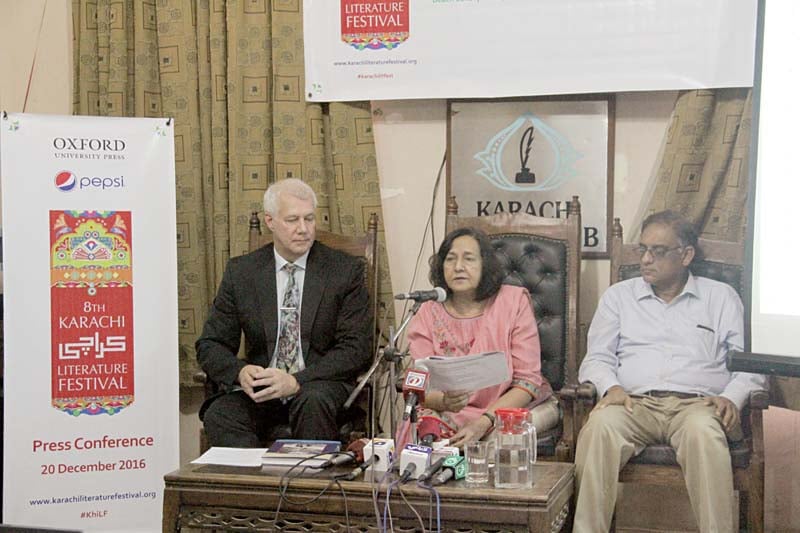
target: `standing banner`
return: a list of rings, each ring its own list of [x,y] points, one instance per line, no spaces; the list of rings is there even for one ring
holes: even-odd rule
[[[160,530],[164,475],[179,465],[177,269],[173,124],[166,119],[80,117],[9,114],[0,119],[0,180],[2,184],[4,307],[4,372],[5,398],[3,519],[10,524],[91,531],[153,531]]]
[[[303,0],[303,22],[306,100],[315,101],[382,100],[417,98],[477,98],[752,86],[757,0],[672,0],[668,1],[602,0]],[[276,76],[275,83],[292,91],[300,91],[298,77]]]

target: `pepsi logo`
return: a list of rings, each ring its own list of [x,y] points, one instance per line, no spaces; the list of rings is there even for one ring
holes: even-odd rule
[[[61,191],[67,192],[76,188],[81,190],[85,189],[96,190],[120,189],[125,187],[124,176],[83,176],[79,178],[70,171],[61,171],[56,176],[54,182],[55,186]]]
[[[56,187],[60,190],[65,192],[70,191],[75,187],[77,183],[77,179],[75,175],[68,171],[62,171],[57,174],[54,181]]]

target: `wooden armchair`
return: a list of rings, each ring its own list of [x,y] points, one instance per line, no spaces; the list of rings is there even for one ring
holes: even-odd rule
[[[377,316],[379,279],[377,238],[378,224],[378,217],[376,213],[371,213],[367,225],[366,234],[358,236],[348,236],[321,230],[316,230],[316,240],[329,247],[349,254],[362,260],[365,267],[365,277],[364,281],[369,293],[369,303],[373,323],[371,331],[377,332]],[[354,433],[367,433],[369,420],[373,411],[371,389],[365,386],[358,402],[340,415],[340,438],[344,444],[349,443]],[[261,219],[258,212],[252,212],[249,222],[249,239],[248,250],[252,252],[272,242],[272,233],[261,231]],[[194,376],[194,381],[204,385],[206,398],[216,393],[217,387],[202,371]],[[280,438],[291,438],[291,428],[287,425],[277,425],[267,439],[271,441]],[[201,432],[201,452],[209,448],[203,432]],[[372,348],[373,356],[378,339],[374,338]]]
[[[741,442],[729,443],[734,476],[734,489],[740,492],[740,524],[746,523],[750,532],[762,532],[764,524],[764,473],[763,410],[768,407],[769,397],[767,391],[758,391],[751,394],[748,404],[741,414],[744,438]],[[700,255],[692,262],[690,269],[694,275],[705,277],[728,283],[741,295],[746,282],[744,275],[743,258],[743,247],[736,243],[699,239]],[[675,451],[668,445],[649,446],[639,455],[634,457],[622,470],[619,477],[619,482],[685,487],[683,474],[677,462]],[[611,251],[611,284],[640,275],[638,244],[623,244],[620,220],[615,218],[613,227]],[[596,401],[596,392],[592,383],[583,383],[578,387],[574,418],[577,424],[574,431],[577,436]]]
[[[578,328],[577,323],[580,264],[581,258],[580,236],[581,232],[580,203],[575,195],[569,204],[568,215],[565,219],[542,218],[520,213],[477,217],[459,217],[457,204],[454,197],[450,198],[447,209],[447,232],[462,227],[473,227],[484,231],[492,241],[505,273],[504,283],[526,287],[530,292],[541,345],[542,371],[558,396],[565,386],[571,385],[573,390],[577,381]],[[572,432],[572,409],[563,409],[564,417],[561,424],[552,430],[539,433],[538,456],[544,458],[551,457],[561,461],[570,461],[574,453],[574,436]]]

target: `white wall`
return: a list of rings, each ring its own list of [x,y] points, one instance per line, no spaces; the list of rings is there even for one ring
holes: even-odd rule
[[[71,114],[72,104],[72,32],[71,2],[63,0],[0,0],[0,110],[15,112]],[[26,104],[25,98],[31,70],[35,55],[35,65]]]

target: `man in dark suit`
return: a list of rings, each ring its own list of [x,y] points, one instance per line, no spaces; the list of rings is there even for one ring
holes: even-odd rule
[[[200,412],[211,446],[260,447],[265,436],[275,424],[290,422],[294,439],[338,439],[337,416],[352,389],[356,377],[370,362],[371,320],[362,264],[355,258],[315,242],[315,210],[317,202],[313,189],[300,180],[287,178],[272,185],[264,195],[265,222],[273,234],[274,243],[229,261],[202,334],[196,344],[198,361],[209,378],[219,386],[220,393],[206,402]],[[245,337],[246,354],[244,360],[237,358],[242,331]]]

